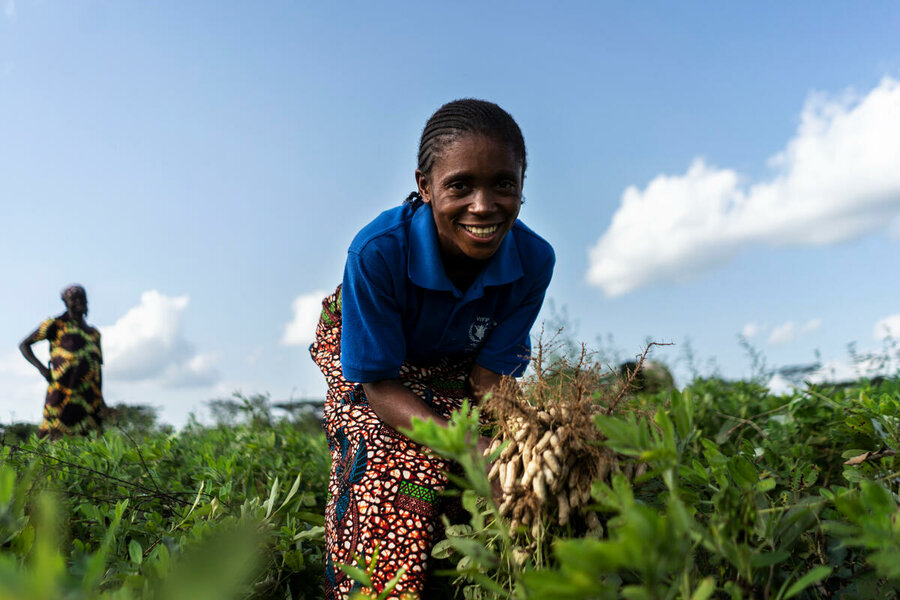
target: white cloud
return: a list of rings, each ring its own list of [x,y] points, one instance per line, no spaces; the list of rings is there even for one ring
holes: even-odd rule
[[[816,330],[820,327],[822,323],[821,319],[812,319],[801,325],[797,325],[792,321],[788,321],[774,328],[770,334],[768,339],[768,343],[774,345],[781,345],[789,343],[801,338],[806,334]]]
[[[766,386],[772,395],[780,395],[792,393],[797,386],[793,384],[787,379],[781,375],[776,373],[769,381]]]
[[[850,359],[837,359],[826,361],[821,368],[807,379],[813,383],[849,381],[865,377],[869,378],[881,375],[894,376],[900,369],[900,356],[889,356],[876,353],[870,353],[856,360]]]
[[[285,327],[281,342],[283,345],[294,346],[306,346],[314,341],[316,327],[322,310],[322,301],[329,293],[325,291],[315,291],[310,293],[298,296],[292,303],[293,318]]]
[[[888,235],[892,238],[896,240],[900,240],[900,215],[899,215],[891,221],[887,227]]]
[[[709,166],[703,159],[696,158],[684,175],[658,175],[642,190],[633,185],[626,189],[610,225],[590,251],[587,282],[601,287],[609,297],[624,294],[654,282],[682,282],[731,259],[738,250],[750,245],[823,245],[852,239],[887,227],[900,212],[900,168],[896,167],[900,150],[900,82],[887,77],[864,97],[831,99],[815,94],[806,102],[796,134],[770,162],[776,173],[769,179],[748,185],[736,171]]]
[[[140,305],[131,309],[111,326],[101,327],[104,358],[104,376],[112,380],[133,381],[154,381],[166,386],[177,387],[208,385],[218,380],[219,376],[214,366],[215,355],[200,353],[182,335],[182,316],[189,303],[189,296],[170,297],[153,290],[142,293]]]
[[[17,17],[17,11],[16,4],[15,0],[6,0],[4,7],[4,13],[7,18],[12,21],[15,21]]]
[[[742,336],[747,339],[751,339],[760,333],[761,329],[759,325],[754,322],[750,322],[745,325],[742,330],[741,333]]]
[[[895,340],[900,339],[900,314],[894,314],[879,320],[874,327],[873,332],[874,339],[879,340],[893,339]]]
[[[27,362],[18,350],[13,350],[0,356],[0,422],[40,421],[47,384],[35,368]],[[35,355],[45,365],[49,359],[47,344],[38,344],[32,347]]]

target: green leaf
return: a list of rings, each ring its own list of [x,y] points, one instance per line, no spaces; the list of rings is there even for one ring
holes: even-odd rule
[[[267,500],[264,505],[265,509],[266,509],[265,516],[267,518],[271,515],[274,505],[279,487],[279,478],[276,476],[273,482],[268,499]]]
[[[339,563],[336,565],[350,577],[350,578],[366,587],[372,587],[371,577],[362,568],[352,565]]]
[[[323,515],[321,514],[309,511],[299,511],[293,514],[296,518],[300,520],[308,523],[312,525],[320,526],[324,526],[325,520]]]
[[[688,438],[693,428],[693,407],[692,396],[690,390],[686,389],[682,392],[674,390],[671,395],[671,403],[677,434],[682,439]]]
[[[691,600],[708,600],[716,588],[715,580],[711,577],[706,577],[695,590],[691,597]]]
[[[754,555],[751,559],[751,565],[756,568],[768,567],[769,566],[780,563],[790,557],[790,553],[786,551],[778,551],[774,552],[771,552]]]
[[[470,571],[466,574],[483,588],[495,594],[497,598],[508,597],[509,595],[507,590],[506,590],[495,581],[486,575],[477,571]]]
[[[795,596],[808,587],[824,579],[829,576],[831,572],[831,568],[826,566],[818,566],[809,571],[808,573],[799,579],[792,585],[788,589],[784,598],[787,600]]]
[[[5,507],[13,497],[15,491],[16,481],[16,473],[12,468],[4,464],[0,471],[0,507]]]
[[[751,462],[743,456],[733,456],[728,463],[728,471],[735,483],[739,486],[745,488],[754,486],[758,480],[758,472]]]
[[[133,539],[129,543],[128,549],[131,560],[134,564],[141,565],[143,558],[143,552],[141,544],[137,540]]]
[[[621,588],[621,596],[627,600],[651,600],[655,597],[645,586],[629,585]]]
[[[775,479],[771,478],[766,478],[758,481],[756,485],[757,490],[764,493],[772,490],[776,487],[776,483]]]
[[[498,563],[496,555],[492,552],[482,543],[473,539],[468,538],[450,537],[447,541],[459,552],[465,556],[471,558],[478,564],[490,567]]]
[[[675,428],[668,414],[664,410],[659,409],[654,416],[654,420],[660,428],[662,432],[662,439],[664,446],[664,448],[672,453],[676,453],[675,434]]]
[[[292,540],[297,541],[305,541],[309,540],[316,541],[320,541],[324,540],[325,531],[323,526],[313,526],[308,530],[297,533]]]
[[[294,497],[298,490],[301,482],[302,476],[302,472],[297,474],[297,476],[285,499],[283,501],[278,510],[279,511],[287,505],[290,500]]]
[[[444,539],[437,543],[433,548],[431,553],[432,557],[439,559],[445,559],[452,555],[454,551],[454,547],[449,539]]]
[[[473,534],[474,530],[472,526],[467,524],[459,524],[451,525],[446,528],[445,532],[446,536],[450,537],[454,537],[469,536]]]

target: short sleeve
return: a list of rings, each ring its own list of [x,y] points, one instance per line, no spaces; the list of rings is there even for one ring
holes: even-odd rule
[[[500,322],[492,330],[476,358],[476,363],[484,368],[503,375],[519,377],[523,374],[529,363],[531,348],[530,333],[542,306],[546,291],[551,279],[555,262],[555,256],[551,250],[548,258],[542,266],[534,280],[534,284],[529,288],[517,306]]]
[[[36,335],[33,341],[38,341],[51,339],[55,337],[57,328],[56,318],[49,318],[42,322],[36,331]]]
[[[384,256],[371,246],[360,252],[350,251],[346,262],[342,288],[342,314],[341,361],[344,377],[351,382],[364,383],[397,378],[406,354],[406,344],[402,324],[402,308],[395,289],[394,276]]]

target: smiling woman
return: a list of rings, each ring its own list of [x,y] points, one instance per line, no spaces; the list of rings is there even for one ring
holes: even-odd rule
[[[326,516],[326,599],[346,598],[354,584],[336,565],[379,556],[372,586],[379,594],[394,577],[398,580],[391,597],[406,594],[438,599],[442,593],[427,588],[430,551],[439,533],[440,516],[449,506],[442,493],[448,484],[445,472],[452,467],[400,433],[415,418],[430,419],[442,426],[467,395],[478,401],[505,376],[520,376],[529,362],[531,329],[541,307],[556,259],[550,245],[518,220],[526,162],[525,144],[520,129],[511,116],[493,102],[461,99],[444,105],[428,121],[422,135],[415,178],[418,188],[403,205],[384,212],[359,232],[349,248],[342,286],[325,300],[311,353],[328,381],[324,423],[333,459]],[[479,448],[485,451],[488,441],[480,439]]]

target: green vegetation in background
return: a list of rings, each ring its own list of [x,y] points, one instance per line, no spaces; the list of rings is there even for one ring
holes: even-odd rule
[[[71,598],[156,598],[168,600],[214,598],[315,598],[321,589],[324,496],[330,460],[323,433],[310,434],[307,418],[301,422],[256,418],[251,414],[240,425],[205,427],[193,423],[177,434],[146,427],[143,433],[113,427],[97,438],[70,438],[51,443],[33,438],[16,444],[6,440],[0,451],[0,600],[27,600]],[[247,404],[259,406],[258,398]]]
[[[498,521],[481,458],[469,442],[478,422],[475,411],[462,410],[447,430],[417,424],[412,436],[464,465],[460,485],[469,523],[452,525],[433,551],[464,598],[568,599],[841,598],[846,600],[899,597],[900,588],[900,508],[897,493],[900,482],[900,380],[861,381],[853,386],[816,386],[784,396],[774,396],[758,383],[710,379],[697,379],[684,390],[636,395],[622,415],[598,418],[597,424],[622,461],[647,464],[647,473],[630,482],[620,474],[593,485],[593,499],[604,528],[598,537],[586,537],[577,521],[562,529],[550,522],[533,548],[521,548]],[[0,452],[0,600],[242,598],[321,598],[323,514],[329,458],[324,438],[313,416],[275,420],[264,398],[237,399],[243,409],[227,424],[206,427],[193,423],[177,435],[151,426],[124,431],[110,427],[102,437],[67,439],[55,443],[5,440]],[[363,583],[378,560],[347,568]]]

